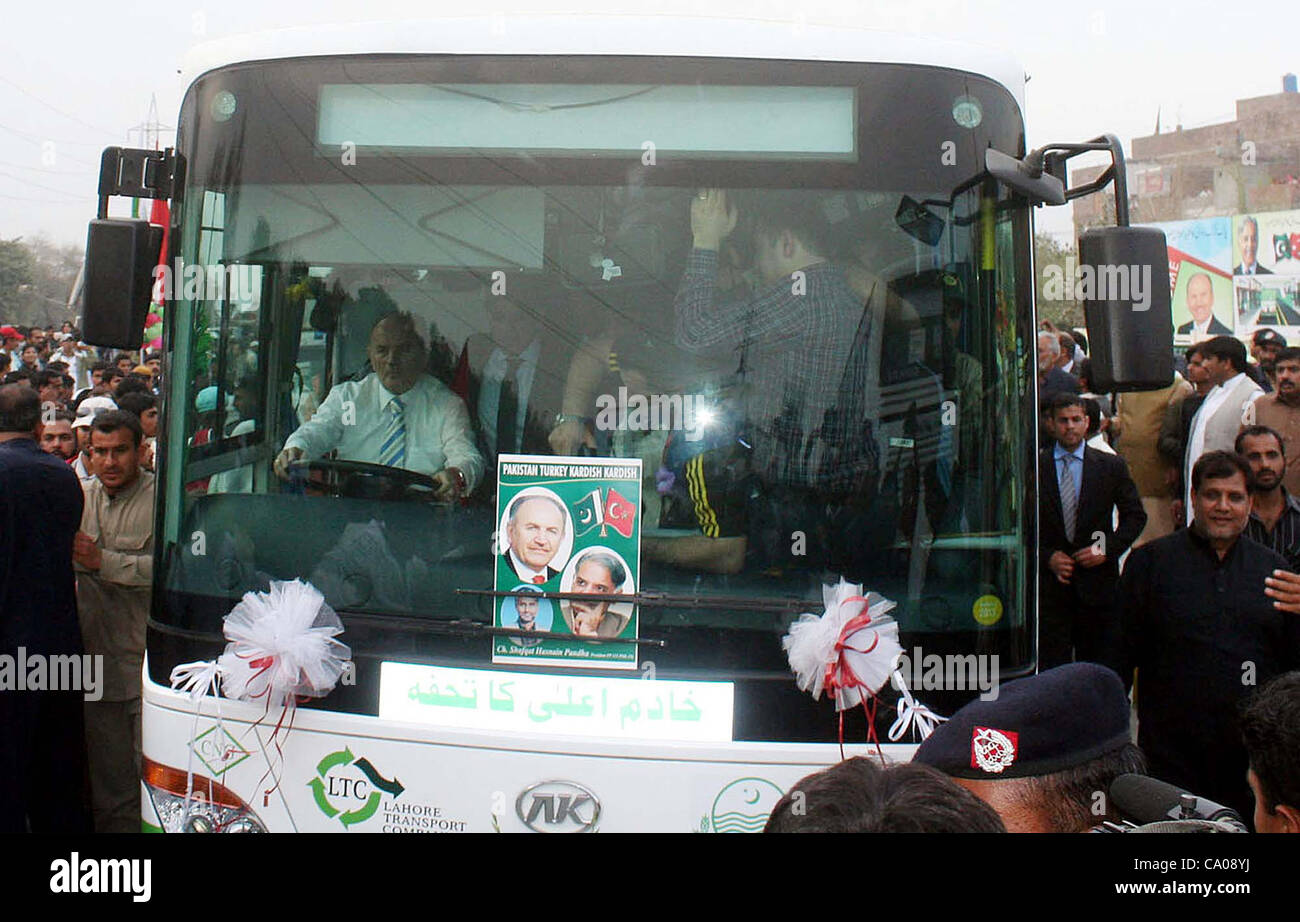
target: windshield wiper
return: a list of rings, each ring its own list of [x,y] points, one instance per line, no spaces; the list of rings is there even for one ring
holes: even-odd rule
[[[760,599],[744,597],[675,595],[657,592],[643,592],[632,594],[610,594],[559,592],[533,592],[463,589],[456,589],[457,594],[486,596],[497,598],[517,597],[522,595],[561,600],[580,600],[622,602],[653,607],[663,607],[697,609],[722,609],[779,613],[792,612],[820,611],[823,606],[821,601],[804,600],[789,598]]]
[[[465,589],[456,589],[457,594],[498,598],[510,598],[526,594],[534,598],[617,602],[654,607],[782,613],[795,613],[820,610],[822,602],[789,598],[760,599],[741,597],[719,596],[705,598],[697,596],[650,592],[630,594],[605,594],[562,592],[530,592]],[[503,636],[574,641],[574,635],[549,631],[527,631],[514,627],[500,627],[484,622],[467,619],[443,620],[413,618],[408,614],[384,614],[342,609],[335,609],[346,622],[398,628],[409,631],[467,636]],[[658,639],[581,637],[584,642],[665,647],[668,641]]]
[[[641,638],[593,637],[539,630],[529,631],[514,627],[498,627],[488,623],[465,619],[441,621],[437,620],[412,619],[409,615],[389,615],[342,609],[335,610],[347,622],[359,624],[369,622],[374,625],[424,633],[452,634],[466,636],[512,636],[532,638],[612,644],[630,644],[660,647],[666,647],[667,641]]]

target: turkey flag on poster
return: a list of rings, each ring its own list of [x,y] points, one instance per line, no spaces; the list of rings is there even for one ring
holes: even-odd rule
[[[607,493],[604,515],[604,524],[612,528],[625,538],[631,538],[636,514],[635,506],[626,500],[615,490],[610,488]]]

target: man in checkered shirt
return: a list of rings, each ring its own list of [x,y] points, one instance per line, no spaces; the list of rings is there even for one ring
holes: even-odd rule
[[[851,289],[842,270],[828,260],[827,226],[807,193],[765,193],[753,215],[754,267],[764,287],[746,301],[720,302],[714,297],[720,246],[736,227],[739,215],[722,190],[710,189],[699,192],[690,205],[693,245],[675,301],[675,332],[678,345],[693,352],[732,346],[743,350],[746,434],[753,443],[755,471],[766,485],[842,493],[858,489],[864,476],[875,467],[875,447],[867,420],[871,337],[876,335],[862,298]]]

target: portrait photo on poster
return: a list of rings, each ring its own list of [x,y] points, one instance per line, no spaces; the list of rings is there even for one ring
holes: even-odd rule
[[[565,569],[560,582],[560,591],[566,593],[621,594],[633,594],[637,591],[632,569],[621,555],[607,547],[598,545],[582,550]],[[590,602],[565,599],[559,604],[566,625],[571,632],[579,636],[615,637],[622,633],[631,618],[634,607],[632,603],[601,601]]]
[[[1187,342],[1199,341],[1221,335],[1234,335],[1233,279],[1222,270],[1202,264],[1187,256],[1177,262],[1178,268],[1173,280],[1172,311],[1176,336]],[[1175,259],[1171,254],[1171,268]]]
[[[503,599],[501,611],[501,626],[529,632],[548,632],[553,629],[554,613],[553,601],[542,596],[542,589],[535,585],[527,584],[520,584],[510,588],[517,594]],[[532,646],[540,643],[540,639],[516,636],[509,639],[518,646]]]
[[[537,585],[552,582],[564,569],[572,553],[574,530],[571,514],[565,504],[555,492],[544,487],[527,487],[514,496],[506,506],[498,523],[500,559],[517,580]]]
[[[1233,275],[1246,277],[1281,275],[1300,276],[1300,210],[1254,212],[1233,216],[1234,258]]]

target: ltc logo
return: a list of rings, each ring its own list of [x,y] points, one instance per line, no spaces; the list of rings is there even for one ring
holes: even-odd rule
[[[516,812],[521,821],[530,829],[537,832],[556,833],[591,832],[595,830],[601,811],[600,801],[593,792],[580,784],[561,780],[552,780],[533,785],[521,791],[516,801]]]
[[[382,776],[365,757],[356,759],[349,748],[326,755],[317,765],[317,776],[309,782],[317,807],[329,818],[337,817],[345,828],[364,822],[374,815],[380,804],[382,791],[397,799],[405,789],[396,778],[390,781]]]

